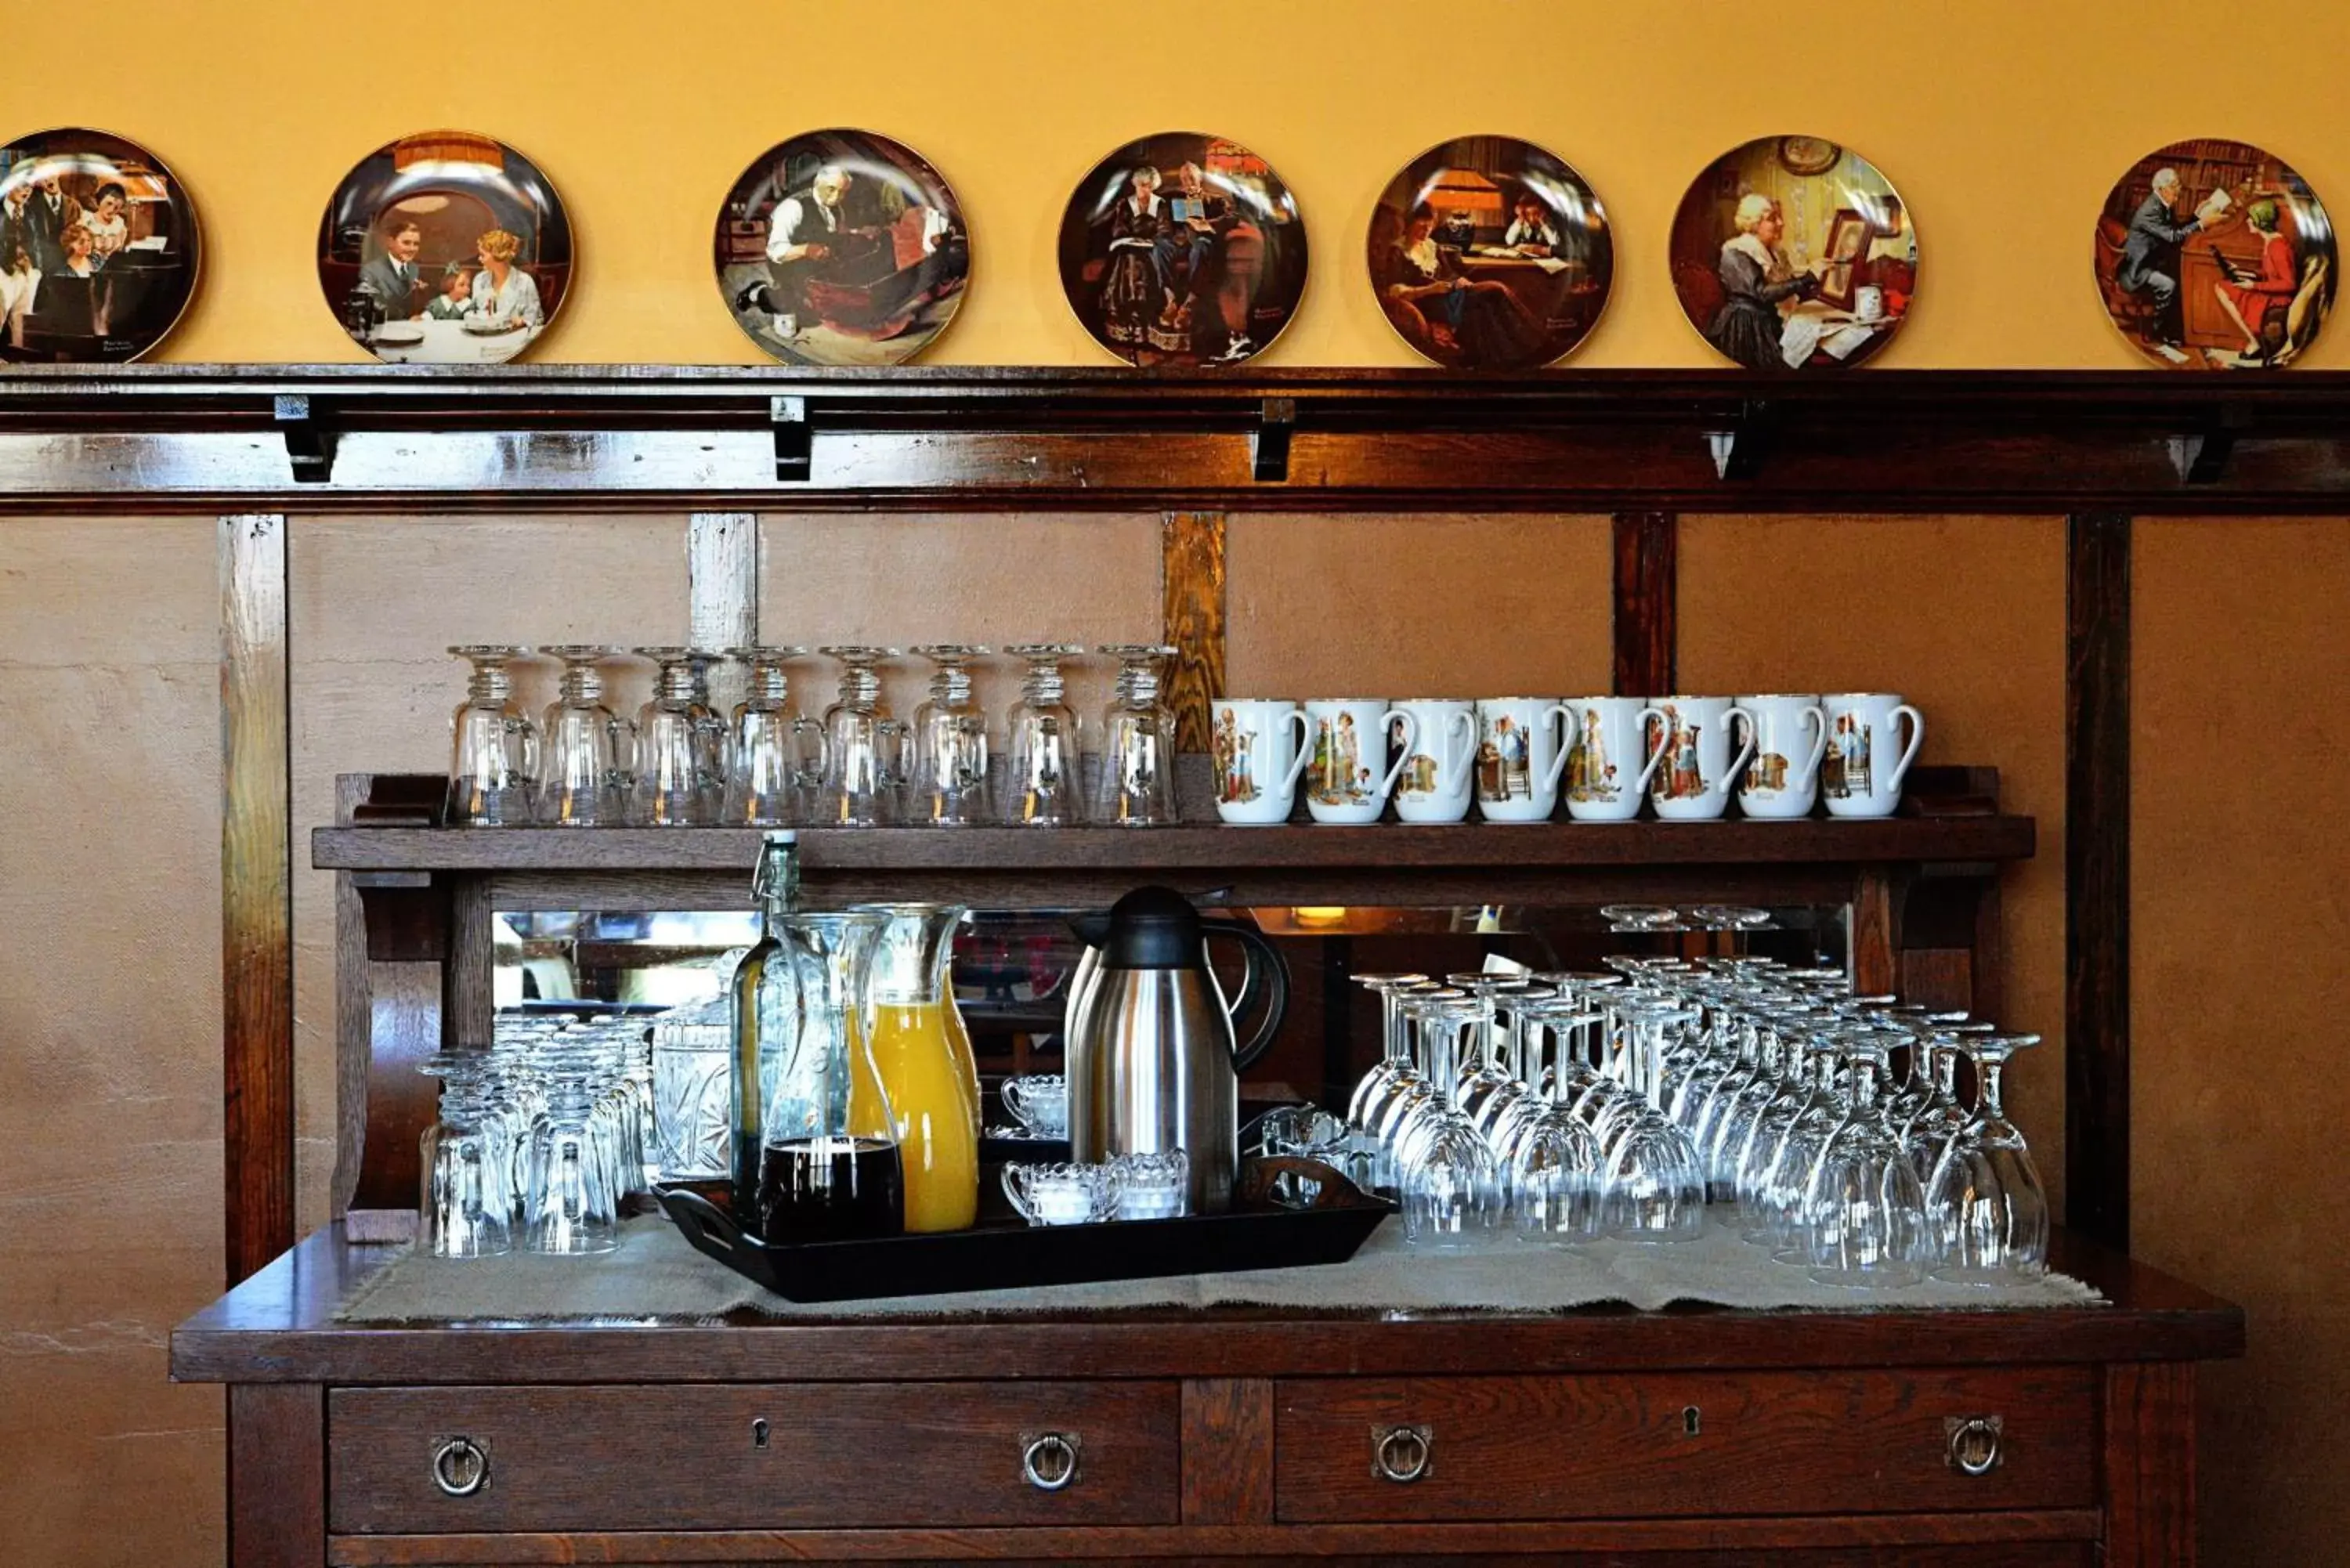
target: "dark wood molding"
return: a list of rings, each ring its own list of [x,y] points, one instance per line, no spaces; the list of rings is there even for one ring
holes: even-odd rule
[[[1161,689],[1177,719],[1177,745],[1184,752],[1203,753],[1211,747],[1210,703],[1226,690],[1226,633],[1225,517],[1219,512],[1173,512],[1162,517],[1162,641],[1177,650]]]
[[[1611,617],[1613,638],[1613,691],[1617,695],[1655,696],[1677,691],[1677,516],[1668,512],[1631,512],[1614,514]]]
[[[1274,1521],[1274,1384],[1270,1378],[1196,1378],[1184,1381],[1181,1393],[1181,1521],[1187,1525],[1271,1525]]]
[[[2192,1568],[2197,1553],[2194,1453],[2197,1435],[2194,1410],[2196,1367],[2190,1363],[2151,1362],[2117,1364],[2105,1369],[2102,1424],[2107,1505],[2103,1563],[2111,1568]]]
[[[231,1284],[246,1277],[293,1244],[296,1233],[291,860],[286,522],[282,514],[249,513],[219,520],[224,1104],[226,1272]]]
[[[515,366],[499,367],[16,367],[0,386],[0,511],[62,511],[135,494],[142,510],[284,508],[296,493],[305,513],[429,501],[436,511],[500,510],[527,496],[582,508],[768,510],[793,507],[1137,510],[1402,510],[2340,514],[2350,500],[2350,373],[2303,372],[2249,384],[2136,372],[1872,371],[1865,377],[1801,378],[1732,371],[1572,370],[1494,378],[1437,371],[1341,369],[1193,372],[946,367],[830,372],[795,368]],[[1268,478],[1261,438],[1269,406],[1292,410],[1286,465]],[[778,406],[788,406],[806,463],[778,464]],[[1719,461],[1726,432],[1737,433],[1736,462]]]
[[[228,1561],[238,1568],[317,1568],[327,1552],[326,1433],[323,1390],[317,1383],[238,1384],[228,1391]]]
[[[2124,514],[2074,514],[2068,523],[2065,872],[2066,1209],[2074,1227],[2116,1249],[2126,1249],[2129,1236],[2130,1128],[2129,942],[2131,519]]]

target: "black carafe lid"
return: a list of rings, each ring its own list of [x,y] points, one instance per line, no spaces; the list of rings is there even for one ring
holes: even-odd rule
[[[1109,910],[1107,940],[1103,948],[1105,968],[1125,970],[1203,968],[1201,920],[1197,910],[1184,896],[1171,888],[1153,886],[1138,888],[1119,899]]]

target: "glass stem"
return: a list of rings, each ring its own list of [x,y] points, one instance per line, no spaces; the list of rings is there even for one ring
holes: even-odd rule
[[[1978,1055],[1976,1059],[1978,1073],[1978,1118],[1988,1122],[2004,1120],[2002,1101],[2004,1060],[1999,1058]]]

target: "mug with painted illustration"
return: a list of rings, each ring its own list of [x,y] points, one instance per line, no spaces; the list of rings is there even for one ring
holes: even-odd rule
[[[1729,698],[1679,695],[1657,699],[1644,713],[1646,754],[1662,759],[1648,785],[1659,819],[1669,821],[1715,821],[1726,812],[1731,785],[1753,755],[1755,745],[1753,715]],[[1733,752],[1731,742],[1733,725],[1743,729],[1744,744]]]
[[[1474,792],[1481,816],[1491,823],[1545,822],[1553,815],[1570,753],[1566,742],[1578,724],[1575,711],[1549,698],[1513,697],[1481,700],[1477,704],[1478,742],[1474,772]]]
[[[1925,731],[1922,715],[1895,693],[1845,693],[1824,698],[1828,741],[1820,773],[1820,790],[1830,815],[1850,818],[1880,818],[1891,816],[1898,808],[1903,781],[1922,745]],[[1898,723],[1905,716],[1910,723],[1907,745],[1901,743]]]
[[[1737,794],[1741,811],[1751,819],[1789,819],[1807,815],[1817,799],[1818,774],[1826,749],[1826,715],[1815,694],[1742,695],[1737,703],[1752,716],[1754,753]]]
[[[1259,700],[1220,698],[1211,707],[1211,742],[1214,798],[1219,818],[1229,826],[1268,826],[1284,823],[1291,814],[1298,784],[1308,762],[1308,720],[1295,701],[1283,699]]]
[[[1587,822],[1625,822],[1638,816],[1642,797],[1663,760],[1663,753],[1650,753],[1645,743],[1642,722],[1652,711],[1644,698],[1601,696],[1570,699],[1566,703],[1568,735],[1563,778],[1568,813],[1573,820]]]
[[[1474,758],[1477,722],[1475,704],[1464,700],[1422,699],[1399,701],[1397,711],[1409,714],[1416,723],[1417,742],[1409,745],[1394,793],[1398,818],[1408,823],[1449,824],[1465,820],[1471,802],[1471,772]]]
[[[1378,821],[1419,737],[1417,719],[1410,712],[1392,708],[1384,698],[1330,698],[1307,701],[1305,708],[1308,723],[1307,805],[1314,822],[1326,825],[1367,825]],[[1401,753],[1390,765],[1388,755],[1390,732],[1400,727]]]

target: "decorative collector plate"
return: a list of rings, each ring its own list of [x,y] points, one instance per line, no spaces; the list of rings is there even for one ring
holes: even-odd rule
[[[1087,332],[1118,357],[1139,367],[1237,364],[1264,349],[1295,314],[1306,276],[1306,235],[1295,200],[1266,161],[1236,142],[1196,133],[1165,132],[1128,142],[1097,165],[1068,200],[1058,236],[1059,266],[1065,293]]]
[[[535,164],[510,147],[473,132],[439,130],[404,138],[369,154],[338,185],[323,217],[318,240],[318,273],[327,301],[355,341],[387,362],[494,364],[512,359],[536,340],[559,310],[576,262],[571,226],[557,193]]]
[[[194,204],[163,161],[135,143],[103,131],[68,127],[37,132],[0,147],[0,362],[116,363],[137,359],[159,344],[177,324],[193,294],[201,268],[201,238]]]
[[[1669,249],[1676,296],[1691,324],[1722,355],[1750,369],[1829,369],[1858,365],[1880,351],[1898,330],[1915,298],[1918,265],[1915,229],[1898,192],[1876,167],[1846,147],[1814,136],[1773,136],[1749,141],[1713,161],[1689,188],[1675,216]]]
[[[1554,363],[1577,348],[1604,309],[1612,280],[1612,237],[1599,198],[1571,167],[1544,149],[1513,137],[1460,138],[1428,150],[1397,174],[1374,206],[1367,238],[1368,275],[1384,316],[1409,345],[1436,364],[1471,369],[1523,369]]]

